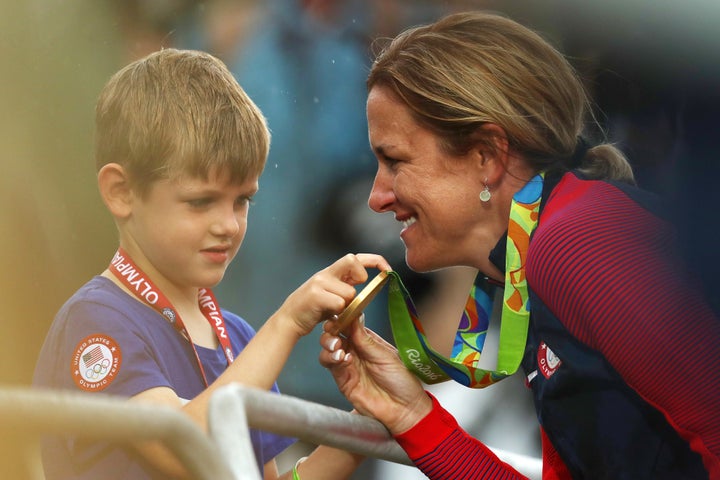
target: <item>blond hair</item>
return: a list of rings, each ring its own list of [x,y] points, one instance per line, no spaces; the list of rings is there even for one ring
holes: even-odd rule
[[[505,130],[510,147],[522,154],[535,171],[570,168],[574,155],[591,109],[587,95],[575,71],[561,54],[535,32],[503,16],[479,12],[465,12],[450,15],[432,24],[410,28],[401,33],[378,53],[367,80],[368,90],[377,85],[388,87],[409,106],[417,121],[440,137],[443,148],[452,153],[464,153],[473,145],[480,143],[492,148],[494,143],[480,127],[485,123],[495,123]],[[580,171],[589,177],[634,182],[632,170],[624,155],[613,145],[605,143],[583,152]]]
[[[101,92],[96,108],[96,140],[95,153],[97,170],[109,163],[118,163],[126,169],[135,189],[144,194],[155,181],[189,176],[207,178],[210,173],[228,173],[232,182],[243,181],[262,172],[268,154],[270,137],[265,118],[220,60],[204,52],[172,49],[162,49],[130,64],[113,75]]]

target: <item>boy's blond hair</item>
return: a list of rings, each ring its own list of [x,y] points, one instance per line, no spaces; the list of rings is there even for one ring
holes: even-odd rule
[[[144,195],[154,182],[161,179],[176,179],[183,176],[207,178],[209,174],[228,173],[232,182],[240,182],[262,173],[268,153],[270,137],[265,118],[220,60],[204,52],[172,49],[163,49],[128,65],[113,75],[101,92],[96,108],[96,141],[95,152],[97,169],[111,162],[122,165],[130,177],[133,188]]]

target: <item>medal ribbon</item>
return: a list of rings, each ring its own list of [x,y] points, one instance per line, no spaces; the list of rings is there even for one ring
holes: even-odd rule
[[[487,333],[492,306],[491,296],[485,288],[475,285],[471,289],[456,335],[451,356],[445,357],[430,347],[410,296],[396,272],[390,272],[388,309],[393,336],[401,358],[407,367],[425,383],[432,384],[452,379],[470,388],[483,388],[493,384],[516,372],[524,354],[529,322],[529,297],[525,273],[525,266],[530,237],[538,222],[544,175],[540,174],[531,179],[513,198],[510,212],[506,251],[506,263],[504,289],[497,361],[497,370],[487,370],[477,367]]]
[[[204,370],[195,346],[180,316],[170,302],[164,295],[131,259],[123,249],[119,248],[115,254],[109,266],[109,270],[140,300],[158,312],[189,342],[194,354],[206,387],[208,383]],[[203,288],[198,291],[198,302],[202,313],[210,324],[224,352],[228,365],[232,363],[234,359],[230,341],[219,306],[212,292],[208,289]]]

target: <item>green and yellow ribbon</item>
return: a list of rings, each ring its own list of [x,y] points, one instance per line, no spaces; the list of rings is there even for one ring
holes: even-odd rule
[[[451,357],[446,357],[437,352],[429,345],[412,299],[397,273],[390,271],[388,310],[393,336],[401,358],[406,366],[425,383],[432,384],[452,379],[471,388],[484,388],[515,373],[519,367],[524,353],[529,323],[530,310],[528,289],[525,274],[525,268],[530,237],[538,223],[544,175],[540,174],[531,179],[512,199],[507,239],[505,279],[497,361],[497,370],[487,370],[477,367],[487,333],[492,307],[491,291],[486,282],[472,287],[455,337]]]

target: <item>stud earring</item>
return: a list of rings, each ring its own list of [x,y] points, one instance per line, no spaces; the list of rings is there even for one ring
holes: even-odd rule
[[[487,184],[488,183],[484,183],[484,189],[479,193],[479,197],[481,201],[485,203],[489,201],[491,199],[492,195]]]

